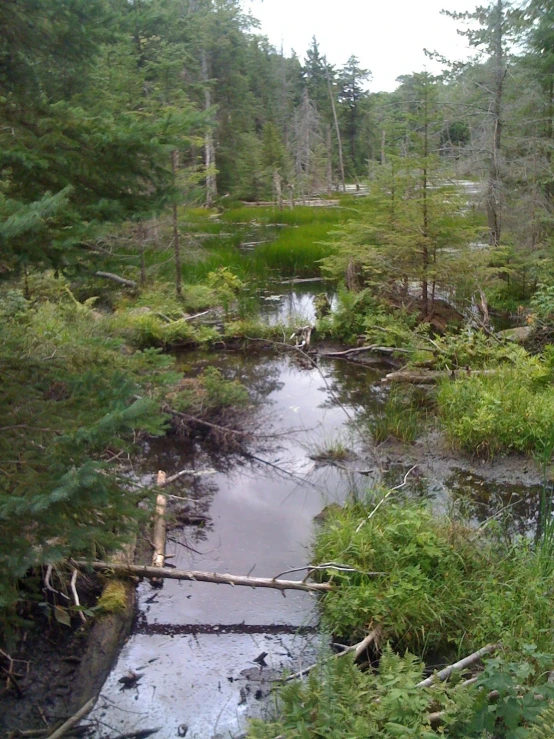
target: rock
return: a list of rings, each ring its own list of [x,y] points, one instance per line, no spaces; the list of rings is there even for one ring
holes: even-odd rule
[[[521,326],[513,328],[500,331],[496,333],[497,337],[518,343],[522,343],[526,341],[529,337],[534,327],[528,326]]]

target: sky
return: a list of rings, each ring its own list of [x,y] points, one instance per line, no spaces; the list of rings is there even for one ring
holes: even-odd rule
[[[456,33],[457,22],[439,13],[443,9],[459,11],[474,10],[478,0],[243,0],[244,4],[261,23],[261,31],[279,49],[282,43],[286,55],[293,48],[302,59],[315,34],[321,51],[333,65],[343,65],[352,54],[360,59],[360,66],[373,72],[369,88],[372,92],[393,90],[397,86],[395,81],[398,76],[426,70],[432,73],[440,72],[440,65],[426,58],[422,49],[435,50],[451,60],[465,59],[469,52],[466,39]]]

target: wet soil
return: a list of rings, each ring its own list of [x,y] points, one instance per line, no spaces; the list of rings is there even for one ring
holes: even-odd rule
[[[86,664],[92,621],[84,626],[78,617],[71,617],[71,626],[58,622],[54,616],[37,603],[30,611],[22,615],[32,623],[31,628],[21,627],[21,639],[14,633],[15,645],[6,652],[14,661],[12,666],[4,654],[0,659],[2,670],[2,683],[0,689],[0,733],[36,729],[49,729],[72,714],[80,707],[85,686],[83,680],[77,677],[84,668],[89,671],[90,664]],[[78,588],[84,605],[93,605],[101,593],[102,585],[98,579],[87,579],[85,583],[82,578]],[[6,675],[10,668],[15,677],[14,681],[7,679]],[[44,599],[53,604],[54,598],[46,595]]]

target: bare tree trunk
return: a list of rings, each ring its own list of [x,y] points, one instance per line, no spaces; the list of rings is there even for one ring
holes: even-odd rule
[[[422,312],[424,318],[428,316],[429,312],[428,279],[429,261],[429,246],[428,242],[429,236],[428,180],[429,133],[428,106],[428,91],[425,87],[424,108],[424,140],[422,179],[422,228],[423,246],[422,250],[423,264],[422,287]],[[434,301],[434,288],[433,290],[432,301]],[[433,310],[433,304],[430,309]]]
[[[333,115],[337,139],[338,143],[339,163],[342,187],[342,191],[345,192],[345,175],[343,155],[342,143],[336,108],[329,72],[326,64],[326,60],[324,60],[326,67],[326,74]]]
[[[504,0],[496,0],[496,15],[494,29],[494,94],[492,104],[492,124],[493,128],[492,145],[486,196],[487,219],[489,231],[489,245],[499,246],[501,235],[500,171],[500,159],[502,139],[502,111],[503,87],[506,70],[504,55],[503,37],[504,33],[503,25],[504,19]]]
[[[331,196],[333,183],[332,180],[332,146],[331,131],[331,127],[332,126],[328,125],[327,130],[327,194]]]
[[[385,150],[386,136],[386,130],[382,129],[381,142],[381,165],[384,165],[386,162],[386,154]]]
[[[211,207],[217,195],[217,186],[215,172],[216,161],[212,127],[208,124],[205,134],[205,158],[206,180],[206,206]],[[204,85],[205,111],[208,112],[212,104],[209,83],[208,64],[206,50],[202,49],[201,56],[202,74]]]
[[[176,200],[174,200],[172,210],[173,234],[176,284],[176,293],[178,298],[182,299],[183,295],[182,290],[182,271],[180,247],[180,237],[178,223],[178,210]],[[172,166],[174,185],[176,184],[176,179],[179,162],[179,155],[177,150],[172,151]]]

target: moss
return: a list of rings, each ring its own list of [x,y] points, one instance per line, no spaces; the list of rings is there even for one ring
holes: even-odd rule
[[[108,582],[97,604],[99,610],[103,613],[121,613],[126,610],[128,601],[128,591],[126,582],[118,579],[115,579]]]

